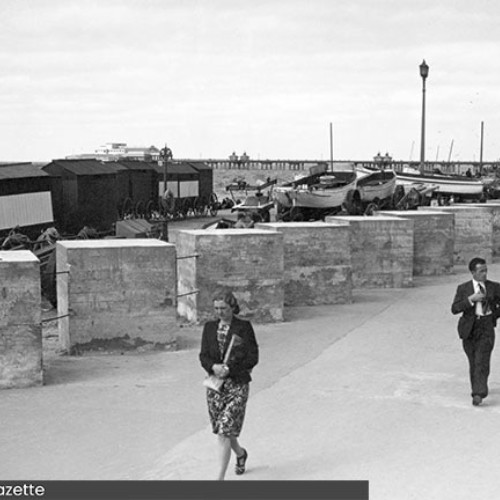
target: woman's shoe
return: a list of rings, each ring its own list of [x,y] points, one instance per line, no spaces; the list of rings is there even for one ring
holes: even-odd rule
[[[242,456],[236,457],[235,473],[238,475],[242,475],[245,471],[246,462],[248,457],[248,453],[244,448]]]

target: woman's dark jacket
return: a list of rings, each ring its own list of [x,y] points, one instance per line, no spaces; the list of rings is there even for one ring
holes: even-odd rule
[[[201,349],[199,357],[201,362],[202,367],[206,370],[208,374],[213,374],[212,365],[223,363],[223,358],[232,336],[237,335],[242,341],[233,347],[230,358],[227,364],[229,371],[228,375],[233,381],[246,383],[251,381],[250,373],[253,367],[258,363],[259,357],[259,352],[253,328],[250,322],[233,316],[229,330],[225,341],[224,350],[222,356],[219,350],[217,338],[217,332],[219,321],[208,321],[204,326],[202,336]]]

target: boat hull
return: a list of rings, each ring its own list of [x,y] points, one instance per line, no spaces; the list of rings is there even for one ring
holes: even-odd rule
[[[358,179],[357,184],[357,189],[360,195],[361,202],[372,202],[375,200],[383,200],[392,196],[396,186],[396,176],[394,172],[390,171],[382,171],[378,172],[372,173]]]
[[[467,178],[439,176],[430,176],[410,174],[400,173],[396,173],[397,184],[405,186],[417,183],[422,183],[437,186],[435,193],[447,196],[454,196],[473,197],[478,198],[482,196],[484,187],[483,183],[478,180],[472,180]]]
[[[340,187],[330,188],[321,188],[295,187],[287,186],[275,188],[273,195],[275,201],[284,207],[293,207],[323,209],[330,209],[340,207],[344,202],[349,191],[355,189],[357,181],[353,180],[352,182]]]
[[[356,183],[354,182],[340,188],[332,189],[320,189],[314,190],[302,189],[298,189],[292,194],[293,206],[306,208],[327,209],[340,207],[344,202],[349,191],[355,189]]]

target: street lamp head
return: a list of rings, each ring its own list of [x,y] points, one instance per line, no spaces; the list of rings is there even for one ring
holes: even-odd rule
[[[424,59],[422,63],[419,67],[420,69],[420,74],[423,79],[425,79],[428,77],[429,71],[429,67],[426,63]]]
[[[160,156],[164,161],[172,160],[173,158],[172,150],[166,146],[160,150]]]

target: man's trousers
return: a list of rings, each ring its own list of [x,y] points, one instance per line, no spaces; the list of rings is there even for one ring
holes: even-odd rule
[[[488,378],[490,371],[490,361],[495,339],[495,334],[492,315],[488,315],[480,318],[476,318],[473,328],[469,337],[463,340],[463,347],[469,362],[469,369],[472,392],[472,397],[477,395],[484,399],[488,394]]]

